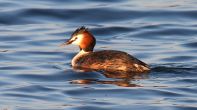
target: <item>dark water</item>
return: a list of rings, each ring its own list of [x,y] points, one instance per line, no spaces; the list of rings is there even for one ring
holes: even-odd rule
[[[96,110],[145,110],[197,110],[197,27],[197,0],[164,0],[127,0],[61,0],[0,0],[0,110]],[[133,75],[126,78],[117,78],[118,75],[110,75],[97,72],[80,72],[72,69],[70,62],[72,58],[79,50],[77,46],[69,46],[62,48],[57,46],[65,41],[76,28],[83,25],[87,26],[93,33],[97,39],[97,43],[96,50],[111,49],[125,51],[150,64],[153,69],[149,74],[137,75]]]

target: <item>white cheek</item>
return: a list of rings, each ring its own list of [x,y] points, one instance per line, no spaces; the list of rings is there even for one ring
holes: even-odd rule
[[[75,36],[78,38],[76,40],[71,43],[75,45],[80,45],[83,38],[83,35],[82,35]]]
[[[77,45],[79,45],[81,43],[79,39],[78,39],[74,41],[73,40],[72,44]]]

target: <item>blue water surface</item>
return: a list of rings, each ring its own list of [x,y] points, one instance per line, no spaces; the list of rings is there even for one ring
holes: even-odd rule
[[[197,0],[93,0],[0,0],[0,110],[132,110],[197,110],[197,12]],[[59,45],[69,38],[73,31],[80,26],[87,26],[97,39],[97,44],[94,50],[105,50],[107,49],[124,51],[134,56],[151,65],[152,71],[148,74],[142,74],[127,76],[124,78],[117,74],[111,75],[104,73],[94,71],[90,72],[84,72],[72,69],[70,62],[73,57],[79,50],[77,46],[70,45],[60,49]]]

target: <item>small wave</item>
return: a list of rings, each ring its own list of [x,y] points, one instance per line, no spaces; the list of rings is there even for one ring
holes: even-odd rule
[[[190,65],[176,63],[172,63],[170,64],[156,65],[152,65],[152,70],[151,68],[152,72],[158,72],[170,74],[168,73],[178,74],[176,73],[184,75],[186,74],[190,74],[191,76],[191,74],[195,75],[196,74],[192,74],[196,71],[197,66],[193,65],[192,66]]]
[[[80,23],[91,23],[96,22],[98,23],[118,21],[127,21],[139,19],[150,20],[158,20],[162,19],[166,20],[170,19],[175,20],[176,18],[180,18],[177,20],[187,20],[189,19],[196,20],[196,16],[197,12],[192,10],[185,10],[181,11],[169,10],[171,11],[165,10],[157,10],[159,11],[151,10],[131,10],[115,8],[109,7],[111,8],[101,7],[94,7],[96,8],[92,8],[72,9],[68,9],[62,8],[58,9],[52,8],[25,8],[14,10],[3,12],[1,12],[0,19],[0,24],[29,24],[45,22],[51,22],[51,20],[58,22],[69,22],[74,21]],[[11,19],[14,18],[14,20]]]
[[[197,42],[190,42],[189,43],[181,44],[185,47],[196,48],[197,48]]]
[[[197,58],[194,56],[175,56],[173,57],[167,58],[163,58],[162,60],[170,62],[180,62],[191,61]]]

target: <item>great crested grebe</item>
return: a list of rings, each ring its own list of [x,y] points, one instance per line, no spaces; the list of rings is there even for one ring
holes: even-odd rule
[[[94,47],[96,43],[96,40],[89,30],[83,26],[73,32],[70,39],[61,45],[62,46],[71,44],[78,45],[80,49],[80,51],[72,60],[72,66],[75,68],[80,68],[97,70],[101,70],[109,72],[118,72],[137,73],[141,73],[150,71],[150,70],[149,66],[145,63],[132,56],[125,52],[113,50],[105,50],[93,52]]]

